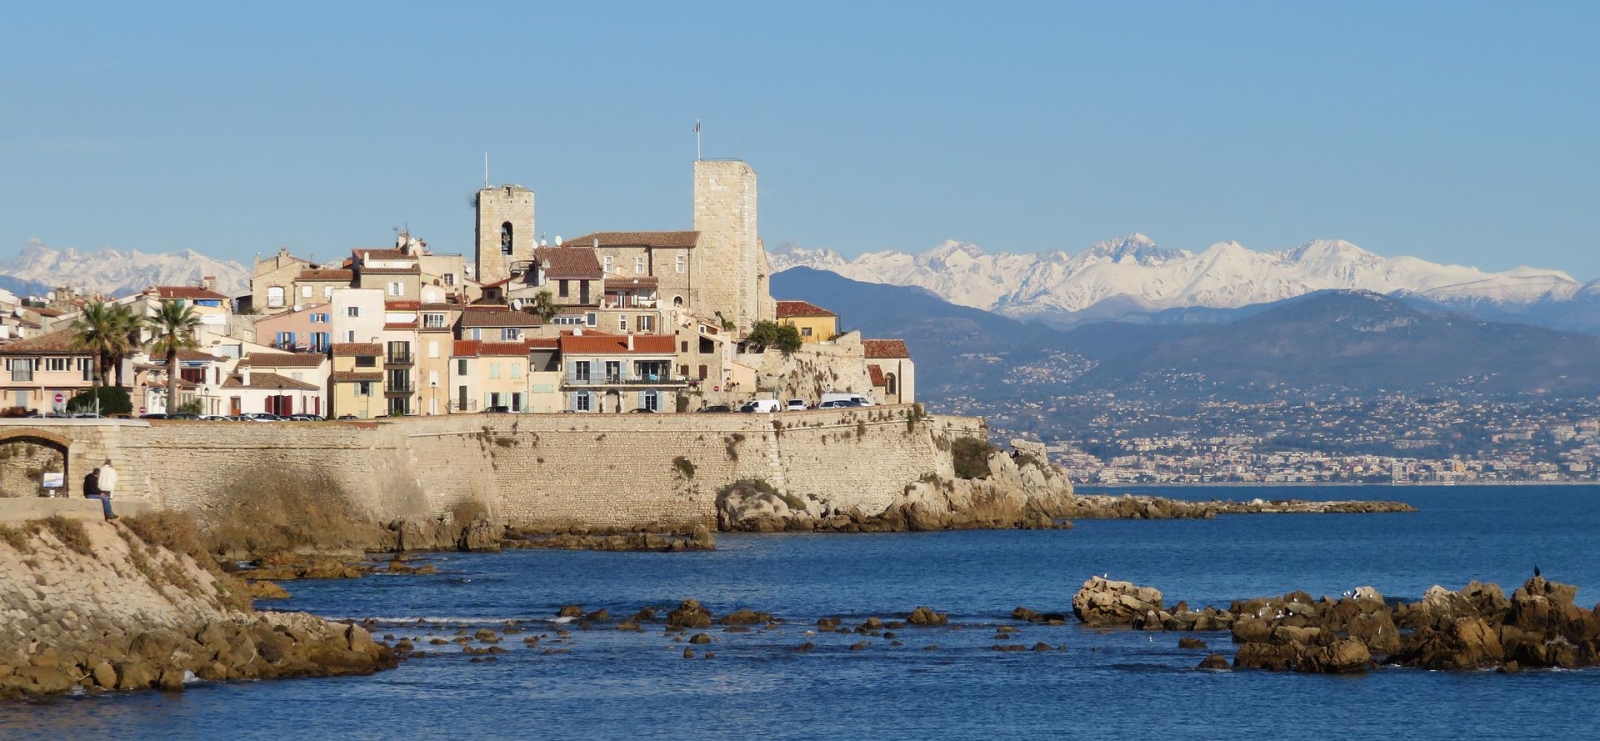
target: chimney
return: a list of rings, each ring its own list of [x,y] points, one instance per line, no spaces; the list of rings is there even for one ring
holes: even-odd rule
[[[627,336],[627,350],[631,352],[635,350],[634,341],[634,335],[631,331]]]
[[[573,332],[573,336],[583,336],[583,327],[580,325],[574,327]]]
[[[249,387],[251,383],[251,369],[249,365],[239,365],[239,374],[241,378],[242,386]]]
[[[216,276],[204,276],[201,281],[201,288],[210,291],[215,291],[216,281]]]

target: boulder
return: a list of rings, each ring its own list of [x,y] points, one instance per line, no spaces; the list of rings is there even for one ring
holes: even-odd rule
[[[670,612],[667,617],[667,627],[686,628],[706,628],[711,626],[713,621],[713,615],[696,600],[692,599],[686,599],[680,603],[679,607]]]
[[[562,617],[578,618],[584,616],[585,612],[581,605],[572,604],[568,604],[562,606],[559,610],[557,616]]]
[[[1163,597],[1160,591],[1151,587],[1139,586],[1126,581],[1114,581],[1101,577],[1092,577],[1079,588],[1072,601],[1074,614],[1084,624],[1093,627],[1116,626],[1133,626],[1136,622],[1145,623],[1149,615],[1163,612]]]
[[[910,614],[906,621],[913,625],[924,626],[931,626],[946,625],[949,621],[946,613],[938,613],[926,606],[917,606]]]
[[[1195,668],[1206,670],[1227,670],[1231,667],[1226,657],[1221,654],[1217,654],[1213,653],[1204,658]]]
[[[1475,669],[1499,665],[1504,655],[1503,647],[1495,630],[1480,617],[1462,617],[1444,626],[1419,628],[1404,638],[1401,649],[1393,658],[1402,664],[1436,670]]]
[[[1371,661],[1371,655],[1366,645],[1362,641],[1352,638],[1346,638],[1337,641],[1330,645],[1310,649],[1303,652],[1300,662],[1296,668],[1300,671],[1310,673],[1350,673],[1366,671]]]
[[[753,625],[771,622],[774,618],[770,614],[759,612],[745,608],[727,614],[718,622],[723,625]]]
[[[1288,671],[1294,669],[1300,660],[1302,649],[1298,644],[1279,644],[1256,642],[1241,644],[1234,660],[1234,668],[1257,669],[1271,671]]]
[[[1186,649],[1195,649],[1204,650],[1208,648],[1207,644],[1204,640],[1196,638],[1180,638],[1178,644],[1179,648]]]

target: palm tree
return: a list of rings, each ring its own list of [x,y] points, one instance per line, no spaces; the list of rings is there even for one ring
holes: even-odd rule
[[[174,413],[178,410],[177,391],[179,375],[178,356],[179,351],[198,349],[198,342],[195,335],[202,321],[191,306],[178,301],[164,301],[156,314],[145,321],[153,336],[149,343],[149,353],[165,356],[167,379],[167,413]]]
[[[96,357],[95,385],[104,387],[106,380],[106,371],[113,357],[119,358],[131,350],[128,322],[134,320],[127,308],[96,301],[86,306],[69,327],[77,334],[73,339],[74,347],[93,352]]]
[[[111,352],[111,360],[115,369],[116,384],[119,388],[126,387],[124,376],[123,361],[139,344],[140,334],[145,325],[144,319],[135,315],[126,304],[115,304],[110,307],[110,312],[117,328],[119,328],[121,341]]]
[[[531,307],[544,323],[548,323],[555,317],[559,310],[550,291],[546,290],[536,294],[531,303]]]

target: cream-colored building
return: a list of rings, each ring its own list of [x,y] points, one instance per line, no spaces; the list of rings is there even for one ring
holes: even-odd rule
[[[334,418],[346,417],[367,419],[387,414],[384,383],[385,378],[381,359],[385,350],[379,343],[335,343],[331,349],[331,370],[329,378],[330,409],[327,416]]]

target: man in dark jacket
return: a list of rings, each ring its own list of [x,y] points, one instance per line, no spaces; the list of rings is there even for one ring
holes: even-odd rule
[[[102,503],[104,515],[107,520],[115,519],[109,497],[102,492],[99,486],[99,469],[93,469],[84,479],[83,486],[84,496],[89,499],[97,499]]]

